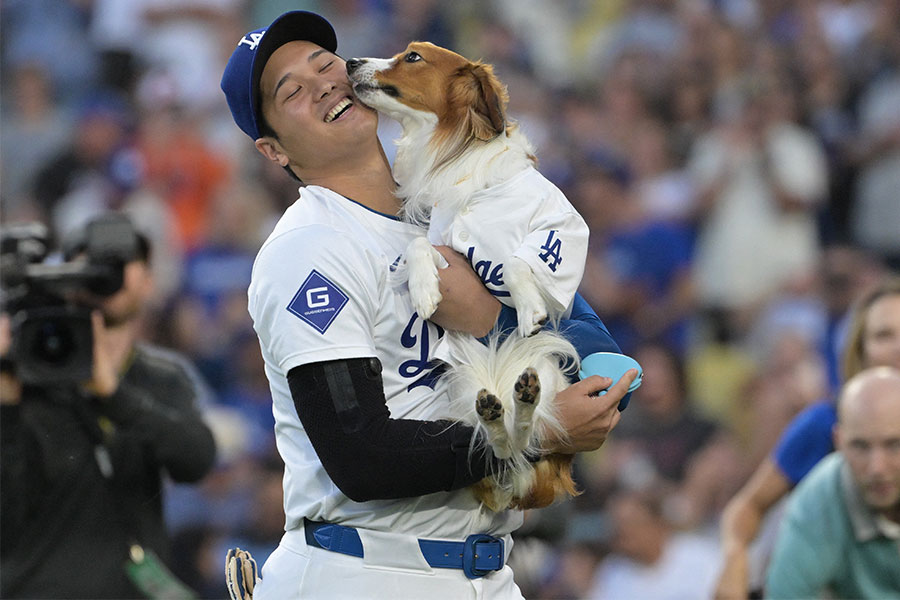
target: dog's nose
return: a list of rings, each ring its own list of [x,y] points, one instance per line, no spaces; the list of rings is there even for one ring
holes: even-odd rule
[[[355,58],[350,58],[346,63],[346,69],[348,74],[352,74],[356,70],[363,64],[363,60]]]

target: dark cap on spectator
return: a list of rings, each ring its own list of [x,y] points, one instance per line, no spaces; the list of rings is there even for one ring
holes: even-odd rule
[[[333,27],[322,16],[306,11],[292,11],[281,15],[266,28],[257,29],[246,34],[239,42],[226,66],[221,82],[221,87],[224,92],[233,117],[239,128],[254,140],[260,138],[259,123],[260,116],[259,97],[259,81],[265,65],[271,55],[284,44],[293,41],[310,41],[334,53],[337,47],[337,40]]]

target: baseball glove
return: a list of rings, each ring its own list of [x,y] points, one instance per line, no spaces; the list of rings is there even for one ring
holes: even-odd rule
[[[249,552],[238,548],[232,548],[226,553],[225,568],[226,584],[231,600],[252,600],[254,588],[258,578],[257,564]]]

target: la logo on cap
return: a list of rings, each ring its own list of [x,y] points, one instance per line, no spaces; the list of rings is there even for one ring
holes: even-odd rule
[[[253,32],[248,34],[248,36],[244,36],[240,41],[238,45],[244,44],[248,45],[251,51],[255,51],[262,38],[266,31],[264,30],[260,32]]]

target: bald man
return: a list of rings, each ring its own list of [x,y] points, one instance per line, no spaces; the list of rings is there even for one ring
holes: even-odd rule
[[[827,591],[840,598],[900,598],[900,370],[889,367],[878,367],[863,371],[848,381],[843,388],[838,402],[838,422],[834,430],[836,452],[823,459],[792,494],[767,575],[766,598],[819,598]]]

